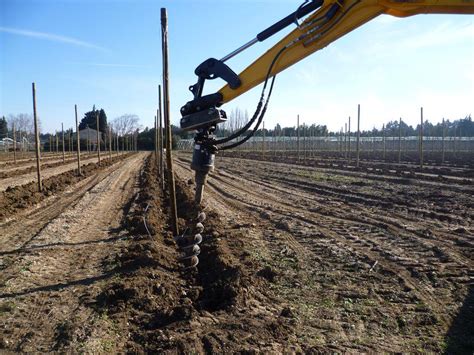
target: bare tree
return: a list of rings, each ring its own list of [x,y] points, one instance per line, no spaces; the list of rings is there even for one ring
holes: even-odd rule
[[[240,108],[234,108],[229,115],[228,120],[224,123],[222,124],[221,129],[226,130],[230,132],[234,132],[243,127],[248,121],[248,113],[247,111],[243,112]]]
[[[118,134],[122,136],[127,135],[132,133],[139,128],[139,118],[137,115],[131,114],[125,114],[116,118],[112,121],[111,125],[114,131]]]
[[[8,117],[8,123],[11,130],[13,127],[13,123],[15,126],[17,141],[21,141],[21,149],[27,149],[28,147],[34,139],[34,122],[32,114],[21,113],[15,115],[11,113]]]

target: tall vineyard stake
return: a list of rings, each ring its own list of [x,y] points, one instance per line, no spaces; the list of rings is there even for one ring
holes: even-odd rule
[[[60,153],[59,152],[59,138],[57,130],[55,135],[56,141],[56,154]]]
[[[65,141],[64,128],[63,123],[61,124],[62,128],[62,153],[63,163],[65,163]]]
[[[445,156],[445,135],[446,131],[445,126],[445,120],[443,117],[442,124],[442,164],[444,164]]]
[[[96,127],[97,131],[96,135],[97,143],[97,148],[98,162],[100,165],[101,160],[100,153],[100,135],[99,118],[99,114],[97,111],[96,116]]]
[[[81,161],[80,134],[78,126],[78,120],[77,109],[77,105],[75,105],[75,113],[76,131],[77,149],[77,157],[78,171],[78,175],[81,175]]]
[[[112,130],[110,126],[108,128],[108,135],[109,151],[109,159],[112,159]]]
[[[173,170],[172,153],[171,155],[172,141],[170,115],[169,81],[168,54],[168,25],[167,12],[166,8],[161,8],[161,24],[162,32],[163,78],[164,102],[164,117],[167,137],[166,142],[167,165],[168,173],[168,183],[170,200],[171,200],[172,225],[174,236],[178,236],[179,230],[177,220],[177,213],[176,196],[174,174]]]
[[[358,111],[357,130],[357,140],[356,145],[357,143],[357,149],[356,165],[357,169],[359,167],[360,151],[360,104],[358,104]]]
[[[399,136],[398,143],[399,141],[398,148],[398,162],[400,165],[401,161],[401,131],[402,123],[402,119],[400,116],[399,123]]]
[[[423,169],[423,107],[421,107],[420,112],[420,123],[419,142],[419,155],[420,169]]]
[[[49,138],[49,152],[52,153],[52,147],[53,143],[52,140],[52,136],[50,133]]]
[[[307,144],[306,140],[307,128],[305,123],[303,123],[303,158],[306,163],[306,149],[307,151],[306,142]]]
[[[162,94],[161,85],[159,85],[159,118],[158,116],[159,124],[159,136],[158,134],[159,142],[159,148],[160,152],[159,154],[160,158],[159,171],[161,180],[162,188],[163,192],[165,189],[164,168],[163,150],[164,146],[163,133],[163,129],[162,108],[163,110],[162,101]]]
[[[158,165],[159,160],[158,157],[158,134],[157,119],[157,115],[155,115],[154,118],[154,127],[155,131],[154,138],[154,145],[155,157],[157,165]],[[158,111],[157,109],[157,113],[158,115]]]
[[[297,115],[297,155],[299,161],[300,159],[300,126],[299,115]]]
[[[39,131],[37,115],[36,100],[36,92],[35,83],[32,83],[33,106],[34,121],[35,137],[36,159],[37,170],[38,186],[38,191],[40,192],[42,191],[41,168],[41,159],[40,144]]]
[[[264,160],[265,156],[265,123],[263,120],[262,132],[263,136],[262,143],[262,157]]]

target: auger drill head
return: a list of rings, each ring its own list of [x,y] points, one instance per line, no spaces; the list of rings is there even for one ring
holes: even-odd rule
[[[196,136],[191,165],[191,169],[195,171],[196,192],[195,197],[195,202],[199,205],[202,201],[204,187],[206,183],[208,173],[214,169],[215,153],[217,150],[216,146],[212,145],[213,137],[211,134],[215,129],[215,127],[211,127],[205,130],[200,130]]]

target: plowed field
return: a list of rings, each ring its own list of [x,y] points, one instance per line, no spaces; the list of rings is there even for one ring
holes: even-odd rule
[[[148,352],[152,353],[313,352],[333,353],[426,352],[472,353],[474,344],[473,281],[474,273],[473,186],[470,175],[453,173],[444,175],[398,173],[390,169],[357,169],[341,166],[308,166],[296,161],[288,163],[218,156],[215,171],[209,176],[204,198],[205,226],[198,268],[184,271],[178,260],[179,252],[173,240],[169,220],[169,197],[158,178],[156,160],[153,155],[139,152],[91,169],[81,178],[61,180],[62,187],[13,210],[0,221],[0,349],[21,352]],[[201,209],[192,202],[194,172],[190,170],[189,153],[178,153],[174,159],[180,230],[185,231]]]

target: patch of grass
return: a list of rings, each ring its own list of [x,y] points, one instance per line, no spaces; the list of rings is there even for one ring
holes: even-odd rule
[[[23,273],[28,271],[28,272],[32,270],[30,268],[33,263],[34,262],[30,261],[26,263],[20,268],[20,272]]]
[[[324,308],[331,309],[335,307],[336,306],[336,302],[335,304],[334,300],[328,298],[324,298],[320,303],[320,306]]]

